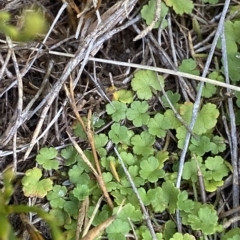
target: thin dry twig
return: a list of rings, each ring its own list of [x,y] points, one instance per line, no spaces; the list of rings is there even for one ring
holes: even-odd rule
[[[88,57],[89,62],[90,61],[95,61],[101,63],[113,64],[116,65],[130,67],[138,69],[149,70],[151,70],[157,72],[164,73],[168,74],[182,77],[194,80],[211,84],[236,91],[240,92],[240,87],[234,85],[221,82],[208,78],[202,76],[198,76],[186,73],[181,72],[176,70],[176,71],[164,68],[162,68],[150,66],[138,64],[113,60],[104,59],[92,57]],[[51,54],[71,57],[75,56],[72,54],[68,54],[59,52],[51,51],[49,53]]]
[[[96,178],[98,178],[98,174],[96,170],[95,169],[92,164],[86,156],[82,149],[81,148],[77,143],[71,136],[69,132],[67,130],[67,133],[74,147],[80,155],[83,160],[89,167]]]
[[[101,196],[98,201],[91,216],[89,221],[83,232],[82,237],[84,237],[87,233],[89,230],[96,215],[99,209],[103,199],[103,196]]]
[[[101,233],[102,232],[115,220],[116,216],[112,216],[110,217],[106,220],[97,226],[91,229],[81,240],[93,240],[97,238]]]
[[[114,207],[113,203],[110,197],[105,184],[102,173],[98,158],[97,153],[95,146],[95,142],[94,140],[93,133],[91,125],[92,121],[92,113],[91,108],[88,113],[87,131],[86,131],[89,143],[90,143],[94,159],[96,168],[97,168],[98,176],[98,183],[107,201],[109,206],[112,208]]]
[[[64,83],[64,88],[67,96],[71,105],[72,109],[73,110],[75,115],[77,119],[81,125],[84,131],[86,132],[86,127],[84,122],[81,117],[77,108],[74,96],[72,79],[71,74],[70,77],[70,91],[68,91],[68,89]]]
[[[90,107],[88,114],[87,121],[87,127],[86,132],[88,139],[89,142],[91,147],[95,163],[95,165],[97,169],[99,175],[103,175],[102,174],[98,158],[96,149],[95,145],[91,123],[92,123],[92,111]]]
[[[228,141],[232,143],[230,144],[231,156],[231,160],[233,171],[233,187],[232,185],[233,193],[233,198],[232,196],[233,202],[233,208],[235,208],[239,206],[239,198],[240,194],[239,189],[239,183],[238,152],[237,129],[236,128],[236,118],[233,104],[233,100],[232,98],[228,98],[227,103],[228,101],[228,109],[230,120],[231,137]],[[221,38],[222,46],[224,73],[226,81],[226,83],[230,84],[229,78],[228,65],[228,61],[226,45],[226,41],[225,36],[224,29],[223,29]],[[235,221],[233,227],[237,227],[238,225]],[[226,91],[229,93],[229,90]]]
[[[201,198],[202,203],[206,203],[206,194],[204,180],[202,174],[197,158],[195,154],[194,153],[193,157],[196,163],[197,169],[197,173],[199,185]]]
[[[113,203],[109,195],[106,187],[104,181],[102,174],[101,169],[98,158],[95,146],[94,138],[93,137],[93,133],[91,127],[92,115],[91,108],[89,111],[88,115],[87,128],[85,125],[79,113],[78,112],[74,98],[73,85],[71,77],[70,78],[70,95],[69,97],[69,92],[66,87],[64,83],[64,85],[67,96],[70,98],[70,102],[72,106],[74,112],[78,120],[82,126],[87,135],[89,144],[90,144],[92,151],[95,163],[95,165],[97,169],[97,175],[96,177],[99,185],[110,207],[113,208]]]
[[[84,223],[84,219],[86,215],[87,209],[89,202],[89,197],[86,197],[82,203],[81,202],[81,206],[79,210],[77,224],[76,233],[75,240],[79,240],[80,234],[82,232],[82,228]]]
[[[163,85],[160,80],[159,76],[156,73],[158,81],[158,82],[161,88],[161,90],[166,99],[176,118],[181,122],[188,132],[190,132],[193,137],[195,137],[195,135],[184,120],[183,119],[177,111],[168,97],[165,90]],[[150,46],[150,51],[155,68],[156,66],[156,62],[152,52],[151,48]],[[157,98],[160,100],[160,97]]]
[[[65,1],[68,2],[68,3],[72,9],[74,9],[77,14],[81,13],[80,12],[79,8],[78,7],[75,3],[74,0],[63,0],[64,3]]]
[[[218,40],[222,32],[223,27],[225,18],[230,4],[230,0],[226,0],[224,4],[224,9],[223,7],[222,13],[216,33],[211,46],[211,49],[208,56],[203,72],[202,76],[204,77],[207,75],[208,71],[217,43]],[[185,138],[183,149],[180,157],[179,164],[178,175],[176,183],[176,188],[180,188],[183,170],[185,159],[187,153],[191,135],[192,134],[188,133],[187,134]],[[191,121],[190,124],[190,129],[194,129],[193,128],[195,124],[200,106],[202,92],[203,90],[204,84],[205,83],[201,82],[198,91],[195,103],[194,103]],[[182,232],[182,225],[179,211],[176,212],[177,223],[177,227],[179,232]]]
[[[228,228],[232,225],[236,225],[239,220],[240,222],[240,216],[237,215],[237,216],[230,219],[226,222],[223,224],[223,228],[227,229]]]
[[[156,234],[152,225],[149,214],[148,213],[141,198],[131,176],[124,163],[116,147],[114,147],[114,150],[124,171],[134,192],[136,195],[140,205],[143,212],[143,214],[150,232],[153,240],[157,240]]]
[[[2,80],[3,75],[6,70],[6,68],[9,62],[11,55],[11,50],[9,47],[8,52],[3,65],[2,66],[0,70],[0,80]]]

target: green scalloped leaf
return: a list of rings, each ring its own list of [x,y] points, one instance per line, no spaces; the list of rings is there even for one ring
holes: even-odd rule
[[[107,114],[112,116],[113,121],[118,122],[126,117],[126,114],[127,108],[126,104],[121,102],[115,101],[113,101],[110,105],[110,103],[106,105],[106,110]]]
[[[132,121],[134,126],[136,127],[140,127],[147,124],[150,118],[149,113],[147,113],[149,106],[147,102],[145,101],[139,102],[141,101],[135,101],[131,104],[130,108],[127,109],[127,115],[126,115],[128,120]]]
[[[150,119],[147,124],[147,125],[149,129],[149,133],[160,138],[162,138],[166,136],[166,131],[172,127],[171,122],[166,115],[163,115],[159,113],[158,113],[153,117],[155,118],[150,118]]]
[[[149,100],[156,92],[161,90],[160,84],[159,84],[157,75],[154,71],[146,70],[138,70],[134,75],[134,77],[131,82],[131,85],[134,91],[136,91],[138,98],[141,99]],[[164,80],[162,76],[159,76],[159,78],[161,82],[163,87],[164,87]]]
[[[24,177],[23,176],[22,180],[24,195],[27,197],[35,197],[42,198],[46,196],[48,192],[48,191],[52,190],[53,186],[53,182],[50,178],[46,178],[41,180],[40,179],[42,176],[42,171],[38,168],[35,167],[35,168],[27,170]]]
[[[188,14],[192,12],[193,8],[194,8],[193,1],[189,0],[165,0],[166,5],[170,7],[173,7],[173,9],[176,13],[181,15],[185,13],[189,13]]]
[[[141,155],[146,157],[154,153],[153,143],[155,142],[155,137],[151,135],[146,131],[143,131],[140,135],[136,135],[131,138],[131,142],[134,146],[133,148],[133,152],[136,154]]]
[[[147,25],[150,25],[154,19],[156,6],[156,0],[151,0],[147,3],[149,4],[144,5],[141,11],[141,15],[144,20],[146,21]],[[168,12],[168,8],[167,7],[164,3],[165,2],[161,2],[161,9],[160,18],[156,24],[155,24],[154,28],[159,28],[162,20],[164,21],[163,26],[164,29],[167,25],[167,21],[164,19]]]
[[[201,207],[198,211],[196,215],[194,214],[189,214],[188,218],[188,222],[189,222],[193,230],[200,230],[205,234],[207,235],[216,233],[218,228],[218,221],[217,212],[214,210],[208,207]]]
[[[36,160],[43,168],[47,170],[58,169],[59,166],[59,162],[55,159],[58,153],[56,149],[54,148],[50,148],[44,147],[46,148],[42,148],[36,158]]]
[[[200,74],[199,70],[197,70],[197,64],[195,60],[194,62],[194,60],[190,58],[191,59],[186,59],[182,61],[181,65],[179,67],[179,71],[186,73],[187,73],[199,76]]]

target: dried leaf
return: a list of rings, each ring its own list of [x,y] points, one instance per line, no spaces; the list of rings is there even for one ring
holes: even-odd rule
[[[113,216],[109,218],[105,221],[99,225],[90,230],[81,240],[93,240],[97,238],[101,233],[103,231],[115,220],[115,216]]]

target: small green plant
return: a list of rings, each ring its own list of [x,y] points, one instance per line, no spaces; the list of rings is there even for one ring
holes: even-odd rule
[[[128,218],[135,224],[139,237],[145,239],[151,239],[143,219],[137,198],[114,153],[106,151],[105,147],[109,141],[116,145],[121,156],[132,178],[144,204],[154,214],[166,212],[173,214],[179,209],[184,225],[192,229],[201,231],[203,235],[209,235],[221,232],[223,228],[219,221],[216,211],[211,204],[203,204],[198,201],[198,195],[196,191],[199,191],[198,172],[201,172],[206,191],[211,192],[215,191],[218,187],[223,185],[223,181],[230,171],[226,162],[219,154],[227,148],[223,138],[213,133],[219,114],[217,107],[211,103],[204,104],[199,113],[189,149],[190,158],[184,165],[183,178],[186,184],[190,185],[196,190],[194,196],[190,196],[186,190],[180,190],[175,187],[177,160],[176,155],[169,172],[164,167],[173,156],[165,150],[157,150],[154,146],[160,139],[165,138],[170,130],[176,130],[177,146],[180,150],[187,130],[175,116],[172,109],[167,109],[162,112],[150,112],[150,106],[139,90],[142,82],[144,87],[148,86],[148,98],[153,96],[161,90],[155,74],[143,72],[135,75],[133,81],[137,78],[140,82],[136,83],[139,87],[134,89],[139,98],[130,104],[115,101],[106,105],[106,112],[113,122],[107,133],[99,133],[94,136],[95,147],[98,153],[105,185],[114,202],[113,210],[106,204],[102,207],[100,212],[95,215],[92,225],[96,227],[115,213],[124,200],[125,204],[122,211],[105,231],[108,239],[125,239],[124,235],[128,234],[131,230]],[[50,213],[59,219],[56,224],[64,229],[64,234],[71,239],[75,237],[78,215],[78,210],[86,199],[90,199],[88,215],[90,217],[96,204],[102,193],[91,174],[91,170],[74,148],[70,146],[58,152],[49,147],[41,149],[35,160],[48,171],[50,167],[57,172],[60,166],[55,163],[55,157],[61,162],[65,171],[61,170],[61,176],[51,190],[47,192],[47,197],[52,209]],[[179,103],[179,96],[169,93],[175,100],[175,105],[181,117],[186,123],[190,122],[193,104],[191,102]],[[169,238],[165,237],[166,233],[162,231],[157,234],[158,239],[175,239],[179,238],[186,239],[194,239],[193,235],[188,234],[182,235],[176,234],[175,226],[166,223],[164,230],[172,229]],[[85,155],[93,165],[94,163],[93,152],[85,150]],[[83,133],[81,125],[75,123],[73,127],[75,133]],[[192,64],[191,71],[197,66]],[[123,121],[127,124],[123,125],[119,121]],[[147,77],[154,79],[143,80]],[[130,130],[127,126],[135,127]],[[24,185],[26,180],[22,179]]]
[[[51,179],[48,178],[40,180],[41,176],[42,178],[42,173],[41,169],[37,168],[33,168],[26,171],[25,175],[22,180],[24,194],[28,197],[37,197],[42,198],[46,196],[47,192],[51,190],[52,188],[53,183]]]
[[[37,207],[30,206],[24,205],[13,205],[9,203],[12,196],[14,192],[14,189],[12,185],[12,181],[14,180],[15,176],[12,170],[13,169],[8,169],[3,175],[4,184],[2,190],[1,188],[0,197],[0,206],[1,204],[0,213],[0,239],[3,240],[13,240],[17,239],[17,238],[10,223],[9,222],[8,218],[10,214],[29,213],[34,212],[32,213],[36,213],[43,219],[48,223],[51,228],[54,239],[63,239],[62,235],[58,228],[56,226],[53,217],[41,209]],[[26,225],[28,225],[28,229],[33,227],[29,224]]]
[[[42,34],[46,32],[47,28],[47,23],[42,12],[38,9],[33,7],[22,11],[21,15],[20,15],[18,20],[19,26],[14,26],[8,23],[11,19],[11,17],[10,13],[6,12],[1,12],[0,15],[0,31],[13,39],[11,40],[20,41],[27,41],[32,40],[36,38],[38,34]]]
[[[162,77],[160,75],[159,78],[162,83],[160,86],[159,81],[156,73],[152,71],[148,70],[138,70],[134,75],[134,77],[131,82],[131,85],[134,91],[136,91],[136,93],[139,99],[144,100],[149,100],[153,95],[157,91],[161,90],[161,86],[163,86],[164,88],[164,81]]]

